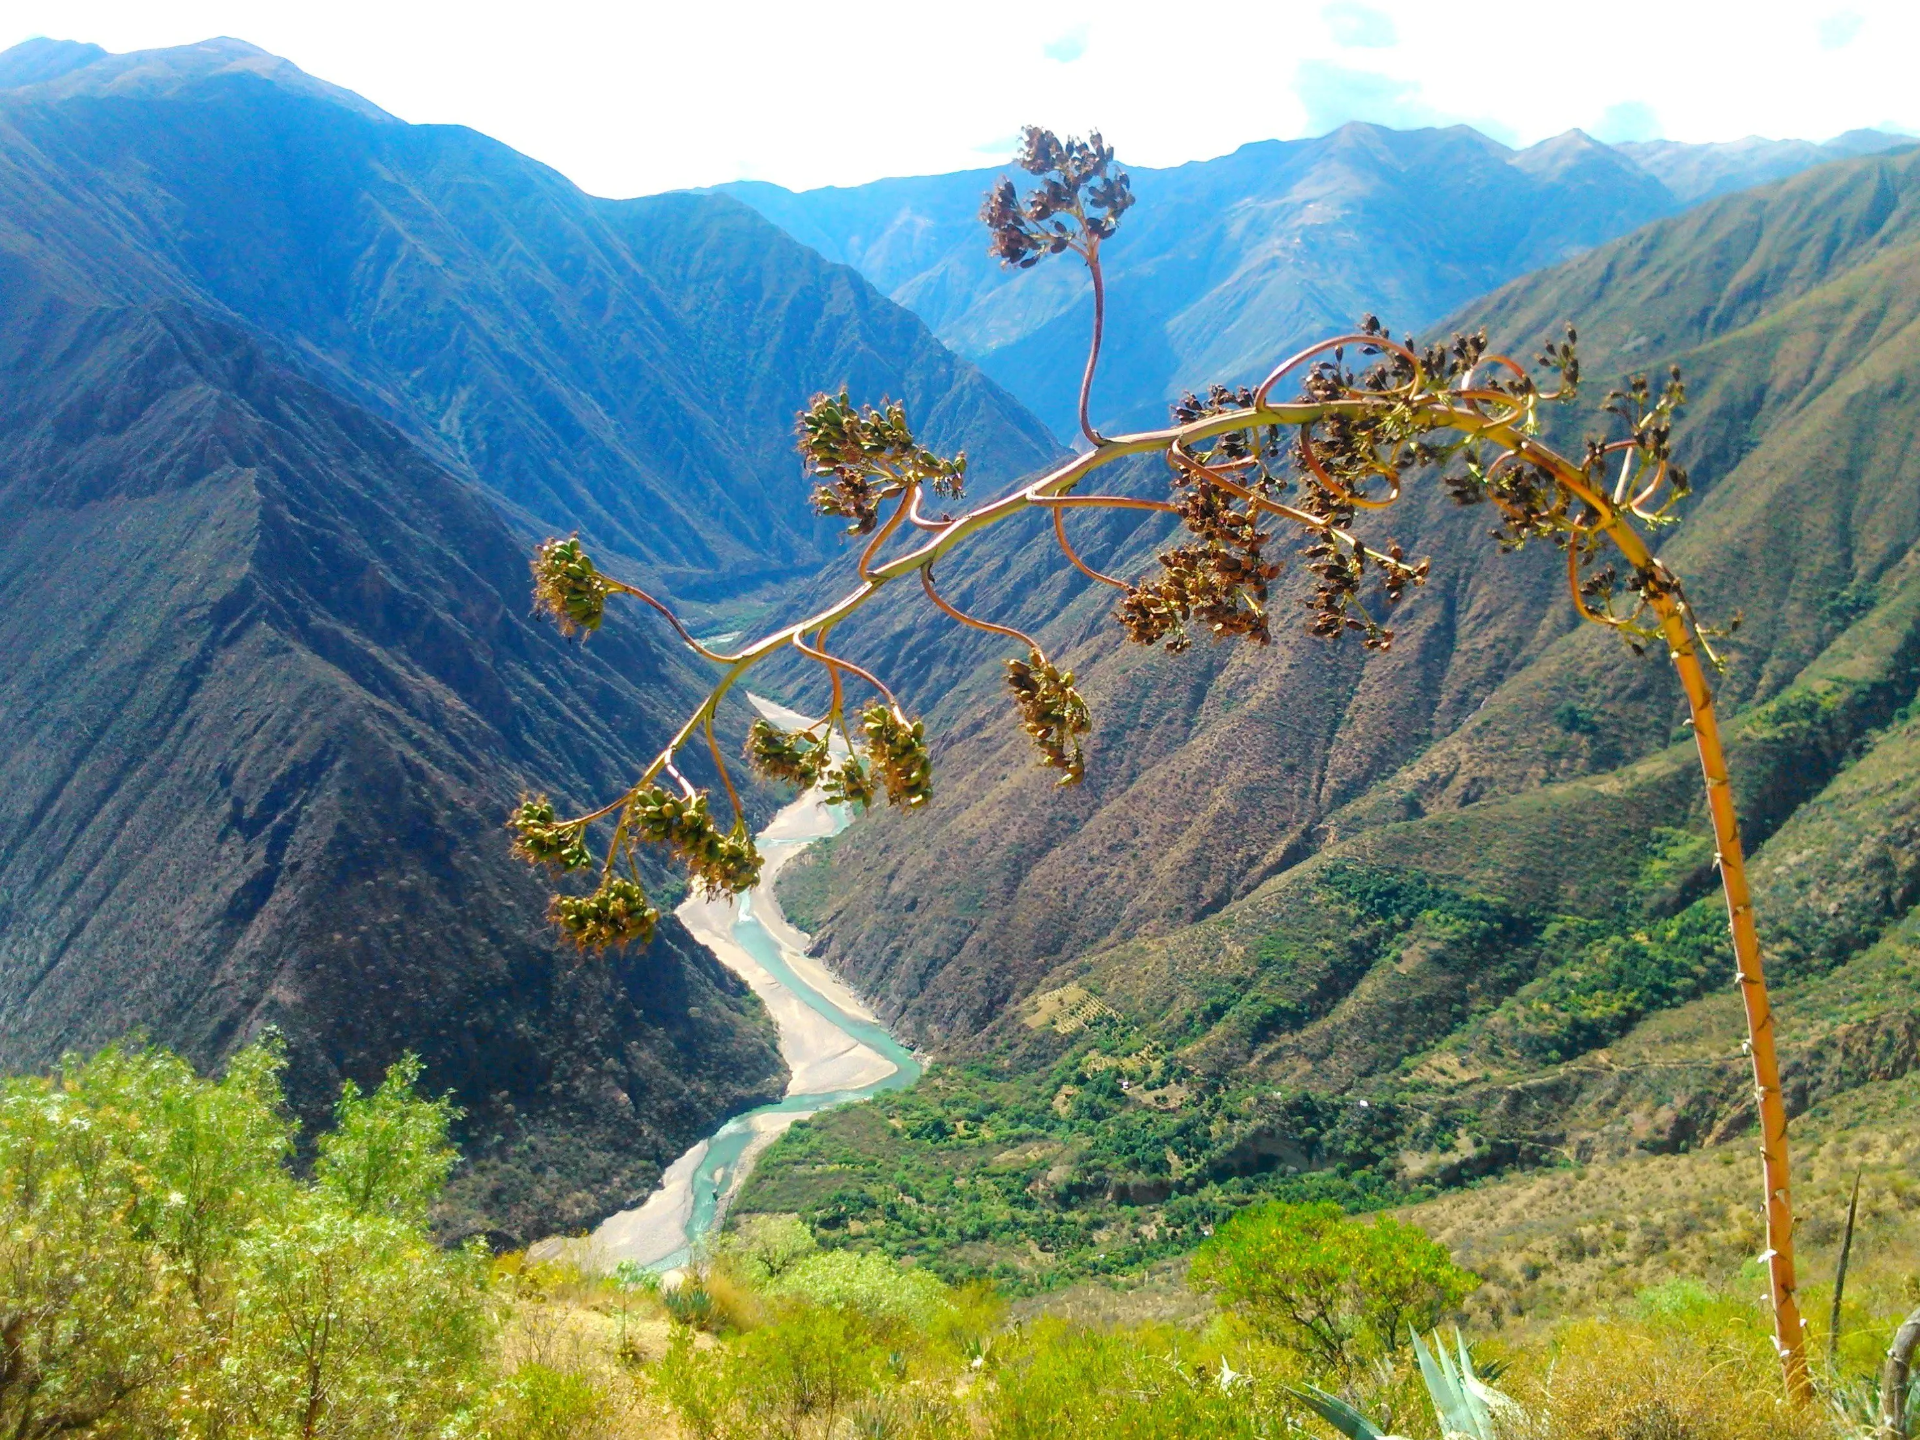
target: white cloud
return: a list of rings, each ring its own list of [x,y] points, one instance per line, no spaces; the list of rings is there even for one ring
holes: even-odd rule
[[[1658,114],[1651,105],[1639,100],[1628,100],[1609,105],[1591,131],[1596,138],[1608,143],[1618,143],[1662,138],[1662,129]]]
[[[1864,26],[1864,18],[1854,12],[1840,12],[1822,19],[1818,28],[1819,41],[1823,49],[1832,50],[1844,48],[1854,40]]]
[[[1323,13],[1335,43],[1346,48],[1391,48],[1398,43],[1398,32],[1391,17],[1377,10],[1350,0],[1339,0],[1339,3],[1329,5]]]
[[[1043,46],[1043,53],[1047,58],[1063,64],[1069,64],[1082,58],[1086,53],[1091,26],[1083,23],[1072,28]]]
[[[1179,28],[1162,0],[1030,0],[1011,23],[998,12],[916,0],[737,0],[725,7],[638,0],[327,0],[0,0],[0,46],[41,32],[127,50],[232,34],[249,39],[413,121],[468,124],[555,166],[597,194],[633,194],[753,175],[800,187],[981,166],[991,142],[1030,122],[1080,132],[1099,126],[1134,164],[1165,165],[1223,153],[1251,140],[1311,134],[1341,113],[1400,124],[1471,122],[1514,144],[1540,140],[1638,99],[1655,107],[1665,134],[1687,140],[1731,139],[1750,133],[1816,138],[1885,121],[1920,130],[1920,87],[1911,83],[1911,57],[1920,51],[1920,7],[1907,0],[1847,0],[1844,13],[1782,0],[1668,0],[1642,25],[1595,25],[1586,6],[1534,7],[1519,24],[1507,12],[1403,0],[1273,5],[1234,12],[1226,27]],[[1866,43],[1820,48],[1843,16],[1858,17]]]

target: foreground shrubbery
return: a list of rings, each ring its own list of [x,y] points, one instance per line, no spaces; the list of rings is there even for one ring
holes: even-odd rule
[[[1330,1205],[1253,1205],[1222,1225],[1195,1257],[1190,1280],[1217,1302],[1205,1323],[1086,1326],[1046,1317],[1015,1325],[990,1287],[953,1287],[879,1253],[821,1248],[797,1217],[760,1217],[671,1286],[637,1271],[603,1279],[432,1244],[426,1214],[452,1164],[448,1105],[416,1097],[417,1064],[403,1061],[371,1095],[347,1087],[307,1179],[292,1173],[293,1129],[281,1103],[279,1049],[270,1040],[241,1052],[216,1083],[162,1051],[118,1049],[0,1089],[0,1436],[493,1437],[497,1440],[820,1440],[1331,1435],[1305,1386],[1319,1384],[1393,1434],[1428,1440],[1440,1431],[1408,1338],[1445,1320],[1476,1281],[1417,1229],[1389,1218],[1351,1219]],[[1510,1440],[1740,1440],[1857,1434],[1823,1409],[1783,1410],[1761,1310],[1695,1285],[1648,1298],[1627,1314],[1577,1323],[1536,1344],[1480,1354],[1474,1362],[1514,1398],[1497,1427]]]
[[[309,1182],[295,1181],[288,1168],[294,1132],[280,1100],[280,1049],[270,1040],[239,1053],[220,1082],[201,1081],[180,1059],[161,1051],[110,1049],[49,1079],[14,1079],[0,1089],[0,1430],[13,1438],[64,1434],[303,1435],[432,1435],[481,1396],[490,1327],[483,1253],[446,1251],[429,1242],[424,1217],[454,1158],[445,1138],[449,1107],[413,1097],[418,1064],[404,1061],[371,1096],[347,1086]]]
[[[1156,1437],[1333,1436],[1305,1388],[1317,1381],[1391,1434],[1435,1440],[1441,1427],[1405,1327],[1433,1321],[1472,1283],[1412,1226],[1341,1219],[1320,1207],[1274,1205],[1248,1210],[1218,1233],[1195,1262],[1195,1277],[1223,1302],[1217,1314],[1199,1327],[1150,1322],[1108,1327],[1076,1326],[1051,1317],[1009,1326],[988,1291],[929,1288],[922,1277],[871,1258],[808,1251],[805,1229],[791,1220],[769,1220],[726,1244],[689,1286],[717,1285],[731,1297],[699,1327],[675,1326],[664,1359],[637,1372],[643,1409],[662,1430],[707,1440],[760,1440],[764,1437],[993,1437],[999,1440],[1152,1440]],[[1565,1328],[1539,1345],[1493,1348],[1474,1361],[1503,1388],[1484,1440],[1814,1440],[1852,1433],[1825,1409],[1783,1407],[1763,1311],[1704,1290]],[[860,1258],[861,1284],[832,1294],[805,1296],[786,1278]]]

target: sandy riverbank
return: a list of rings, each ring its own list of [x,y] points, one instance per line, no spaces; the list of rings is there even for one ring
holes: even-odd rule
[[[892,1062],[850,1036],[792,992],[734,939],[733,927],[737,914],[736,901],[730,900],[688,900],[676,912],[690,932],[751,987],[767,1007],[779,1033],[780,1049],[792,1072],[786,1094],[811,1094],[856,1089],[886,1078],[895,1068]],[[766,877],[752,893],[753,912],[767,929],[766,920],[781,916],[770,887],[781,860],[795,852],[795,847],[767,855]],[[865,1017],[865,1009],[845,986],[813,961],[808,964],[830,983],[815,988],[836,1005],[846,1000],[847,1013]],[[812,985],[815,976],[795,967],[803,980]],[[792,964],[791,952],[783,956]]]
[[[734,925],[740,914],[738,901],[687,899],[675,912],[693,935],[759,994],[777,1028],[781,1052],[790,1069],[787,1096],[822,1095],[859,1089],[888,1078],[898,1067],[872,1048],[849,1035],[787,987],[734,938]],[[651,1266],[683,1249],[694,1202],[693,1181],[710,1148],[705,1139],[674,1162],[642,1205],[608,1218],[589,1237],[544,1239],[528,1249],[530,1259],[565,1258],[587,1270],[606,1270],[625,1260]],[[809,939],[786,919],[771,891],[780,869],[811,841],[833,833],[836,818],[816,790],[786,806],[758,836],[765,860],[761,881],[748,898],[749,910],[801,982],[851,1018],[878,1022],[870,1008],[837,976],[806,953]],[[716,1226],[760,1153],[792,1124],[818,1111],[798,1109],[753,1115],[746,1122],[753,1133],[739,1159],[721,1176]],[[790,727],[806,723],[804,716],[751,696],[768,718]]]

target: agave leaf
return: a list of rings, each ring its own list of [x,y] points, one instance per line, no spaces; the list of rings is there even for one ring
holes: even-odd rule
[[[1461,1333],[1456,1326],[1456,1345],[1459,1353],[1462,1384],[1468,1399],[1475,1403],[1482,1417],[1483,1433],[1491,1440],[1493,1416],[1508,1411],[1517,1413],[1520,1407],[1512,1398],[1489,1384],[1474,1372],[1467,1346]]]
[[[1345,1401],[1310,1384],[1291,1387],[1289,1392],[1350,1440],[1400,1440],[1400,1437],[1389,1436],[1364,1415]]]
[[[1460,1401],[1473,1426],[1468,1433],[1484,1440],[1493,1440],[1492,1421],[1490,1411],[1478,1392],[1484,1388],[1474,1374],[1471,1359],[1463,1336],[1456,1326],[1455,1337],[1458,1361],[1454,1376]],[[1436,1333],[1434,1338],[1436,1351],[1444,1355]]]
[[[1411,1336],[1417,1360],[1431,1401],[1444,1432],[1461,1434],[1471,1440],[1491,1440],[1477,1424],[1449,1355],[1436,1337],[1431,1351],[1415,1331]]]

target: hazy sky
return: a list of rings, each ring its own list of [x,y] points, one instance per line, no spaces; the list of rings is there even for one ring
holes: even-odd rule
[[[1220,154],[1250,140],[1319,134],[1353,117],[1401,126],[1466,121],[1509,143],[1526,144],[1577,125],[1603,138],[1729,139],[1752,133],[1822,139],[1858,125],[1920,130],[1920,0],[1671,1],[1651,6],[1529,0],[1490,5],[1369,0],[1229,6],[1188,0],[1093,5],[1010,0],[946,4],[725,0],[609,4],[585,0],[461,0],[0,0],[0,46],[36,35],[89,40],[119,52],[231,34],[263,46],[413,122],[463,122],[555,166],[593,193],[622,196],[739,178],[764,178],[797,188],[1000,164],[1023,121],[1078,131],[1098,125],[1134,164],[1163,165]]]

